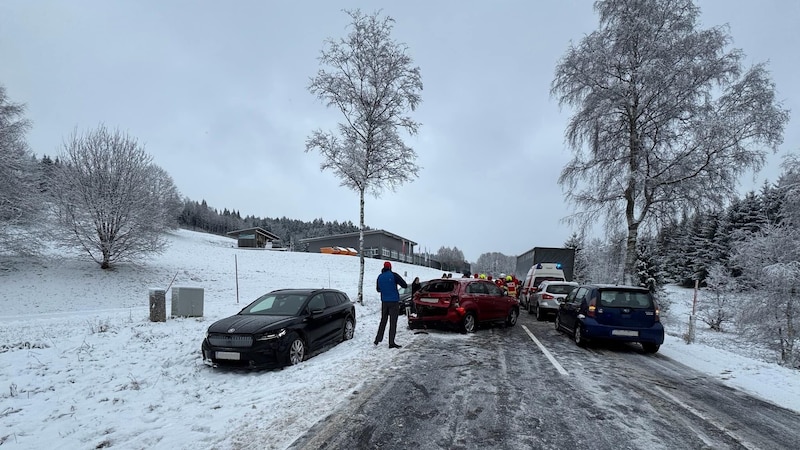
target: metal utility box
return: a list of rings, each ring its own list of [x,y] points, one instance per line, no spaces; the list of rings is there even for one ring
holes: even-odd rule
[[[204,292],[203,288],[191,287],[172,287],[171,292],[171,316],[176,317],[203,317]]]

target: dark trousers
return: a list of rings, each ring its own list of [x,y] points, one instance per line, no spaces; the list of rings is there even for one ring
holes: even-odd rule
[[[380,343],[383,339],[387,321],[387,319],[390,319],[389,326],[389,345],[395,345],[395,340],[399,310],[399,302],[382,302],[381,318],[377,334],[375,340],[375,344]]]

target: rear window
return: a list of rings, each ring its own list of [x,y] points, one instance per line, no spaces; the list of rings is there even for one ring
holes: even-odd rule
[[[600,292],[600,306],[609,307],[647,308],[652,308],[653,306],[652,296],[648,292],[638,291],[605,290]]]
[[[433,281],[422,287],[421,291],[425,292],[436,293],[446,293],[451,292],[455,289],[456,282],[452,281]]]
[[[546,292],[554,294],[568,294],[578,286],[573,285],[557,284],[549,284],[546,289]]]

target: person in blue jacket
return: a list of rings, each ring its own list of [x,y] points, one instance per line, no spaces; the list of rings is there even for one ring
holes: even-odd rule
[[[380,323],[374,343],[376,346],[383,340],[387,319],[391,319],[389,329],[389,348],[402,348],[395,341],[398,313],[399,315],[399,294],[397,285],[406,288],[407,284],[403,278],[398,274],[392,271],[392,267],[390,262],[386,261],[380,274],[377,279],[376,286],[377,291],[381,293],[381,300],[382,306]]]

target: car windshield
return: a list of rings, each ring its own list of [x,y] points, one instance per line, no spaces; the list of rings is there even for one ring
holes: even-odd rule
[[[240,312],[240,314],[265,315],[277,315],[294,316],[298,314],[308,296],[299,294],[273,293],[269,293],[260,297]]]
[[[546,292],[554,294],[568,294],[577,286],[565,284],[551,284],[547,286]]]
[[[609,307],[647,308],[653,308],[652,297],[648,292],[638,291],[610,290],[605,290],[600,292],[600,306]]]

